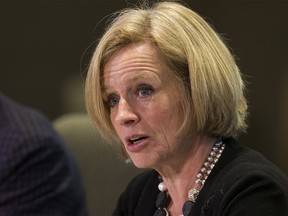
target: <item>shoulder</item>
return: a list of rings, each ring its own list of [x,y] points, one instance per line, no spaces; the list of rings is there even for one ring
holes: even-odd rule
[[[148,170],[145,170],[133,178],[130,182],[127,187],[127,189],[132,188],[130,189],[138,188],[140,189],[146,186],[147,184],[147,182],[149,182],[153,180],[158,179],[158,173],[154,170],[150,169],[146,169]]]
[[[48,155],[49,151],[58,152],[63,152],[65,148],[64,140],[60,137],[54,129],[51,123],[47,118],[47,117],[37,110],[31,108],[18,103],[5,96],[0,93],[0,143],[1,149],[0,153],[2,158],[5,157],[9,157],[11,153],[16,159],[21,157],[27,154],[32,154],[37,151],[36,155],[40,155],[46,151]]]
[[[121,195],[118,201],[118,203],[114,212],[113,215],[134,215],[137,211],[141,216],[145,212],[150,211],[150,208],[154,208],[154,204],[155,200],[154,198],[158,193],[157,189],[158,179],[158,173],[154,170],[148,170],[144,171],[132,179],[127,186],[125,190]],[[152,205],[149,203],[152,202]]]
[[[132,179],[128,185],[124,193],[127,198],[132,200],[135,202],[141,195],[143,191],[144,190],[149,186],[158,182],[158,174],[156,171],[152,170],[149,169],[144,171]]]
[[[3,131],[11,130],[18,134],[30,136],[41,136],[41,137],[54,134],[52,125],[48,118],[42,113],[38,110],[16,102],[5,96],[0,94],[0,130]]]
[[[221,209],[222,215],[224,210],[229,215],[233,213],[258,215],[265,214],[269,215],[282,214],[287,210],[288,199],[287,184],[287,178],[284,173],[261,154],[255,151],[235,143],[235,141],[228,142],[218,164],[216,164],[214,172],[211,179],[207,182],[207,186],[205,189],[207,197],[213,199],[215,204],[217,202],[217,209]]]
[[[22,105],[0,95],[0,187],[0,194],[5,195],[0,197],[1,212],[6,212],[12,214],[22,213],[32,211],[39,212],[39,214],[46,212],[58,212],[61,216],[60,212],[72,212],[74,208],[76,213],[78,207],[82,204],[83,194],[80,182],[80,176],[75,162],[64,141],[57,133],[48,119],[38,111]],[[64,201],[67,205],[60,208],[55,203]],[[13,202],[7,202],[7,197],[10,197]],[[65,200],[69,195],[70,199]],[[25,203],[22,206],[18,203]]]
[[[0,148],[1,146],[0,155],[0,169],[4,166],[5,171],[8,172],[10,168],[22,166],[29,163],[30,160],[32,164],[37,164],[36,162],[44,161],[48,159],[52,164],[64,159],[66,157],[59,158],[64,154],[66,154],[65,144],[61,137],[57,133],[54,129],[50,121],[40,112],[29,107],[21,105],[2,95],[0,95]],[[21,162],[25,160],[25,164]],[[3,171],[1,177],[4,174]]]
[[[247,181],[256,182],[257,179],[264,181],[278,183],[279,185],[283,185],[287,184],[287,176],[275,165],[266,158],[260,153],[249,148],[240,145],[234,141],[232,143],[228,143],[225,148],[223,155],[223,158],[219,160],[220,164],[219,163],[220,169],[218,175],[219,179],[225,180],[226,183],[231,184],[235,184],[235,182],[243,181]]]

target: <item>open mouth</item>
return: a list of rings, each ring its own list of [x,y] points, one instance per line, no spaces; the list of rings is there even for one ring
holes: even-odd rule
[[[147,138],[148,137],[143,136],[145,137],[137,137],[129,139],[129,144],[133,144],[131,145],[139,143]]]

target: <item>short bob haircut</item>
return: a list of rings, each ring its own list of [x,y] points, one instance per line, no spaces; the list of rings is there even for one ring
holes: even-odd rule
[[[128,44],[140,42],[151,43],[159,47],[183,93],[182,104],[184,116],[182,127],[178,130],[197,135],[202,134],[213,137],[222,138],[235,135],[246,130],[246,123],[245,123],[247,106],[244,94],[244,84],[239,70],[231,53],[219,36],[200,16],[182,4],[175,2],[158,2],[151,6],[146,5],[123,10],[114,14],[113,19],[98,44],[91,60],[86,79],[85,92],[87,111],[102,135],[109,141],[120,141],[114,129],[110,119],[110,112],[102,97],[103,85],[103,69],[114,53]]]

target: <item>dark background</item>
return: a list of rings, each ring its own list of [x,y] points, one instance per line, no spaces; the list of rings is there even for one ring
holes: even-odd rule
[[[128,2],[133,3],[137,1],[114,0],[98,1],[69,1],[0,1],[0,64],[1,68],[0,85],[0,91],[20,102],[38,109],[48,116],[51,121],[65,113],[85,110],[82,95],[82,81],[97,38],[102,34],[106,19],[100,22],[102,18],[117,10],[127,6]],[[247,94],[250,112],[248,133],[239,137],[242,143],[263,153],[288,174],[288,145],[287,141],[288,129],[288,41],[288,1],[202,1],[186,1],[191,7],[201,15],[223,36],[237,58],[238,64],[248,83],[248,89]]]

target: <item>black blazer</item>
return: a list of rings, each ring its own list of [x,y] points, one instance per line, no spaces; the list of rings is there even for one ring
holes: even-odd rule
[[[202,215],[216,216],[235,215],[267,215],[271,216],[288,215],[288,182],[287,178],[282,172],[259,153],[238,144],[234,138],[225,139],[226,146],[219,160],[210,174],[194,205],[191,215],[195,216]],[[149,170],[142,173],[131,181],[121,196],[119,200],[113,215],[123,215],[152,216],[156,210],[155,201],[158,194],[158,173],[153,170]]]
[[[84,195],[78,170],[72,157],[66,147],[63,141],[54,130],[48,120],[43,115],[36,111],[18,104],[1,94],[0,95],[0,215],[7,216],[66,216],[87,215],[84,200]]]

